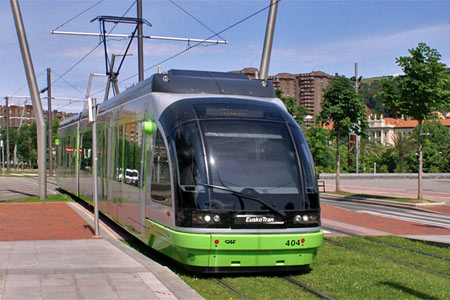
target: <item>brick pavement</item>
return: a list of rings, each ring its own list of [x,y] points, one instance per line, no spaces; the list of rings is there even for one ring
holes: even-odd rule
[[[323,218],[341,222],[367,228],[385,232],[397,235],[450,235],[450,229],[443,228],[435,226],[416,223],[404,221],[361,213],[351,211],[327,205],[322,205],[322,216]]]
[[[442,213],[449,214],[450,214],[450,205],[444,205],[442,206],[431,206],[423,207],[423,209],[429,210]]]
[[[89,239],[93,237],[94,232],[90,225],[83,220],[74,210],[69,207],[67,203],[34,203],[12,204],[0,204],[0,241],[20,241],[43,240]]]
[[[26,204],[0,204],[0,299],[22,300],[27,299],[102,299],[115,300],[132,299],[173,300],[180,299],[199,300],[203,298],[166,267],[160,265],[111,237],[101,227],[100,230],[105,238],[95,239],[89,217],[83,211],[80,215],[75,211],[80,211],[74,203],[28,203]]]

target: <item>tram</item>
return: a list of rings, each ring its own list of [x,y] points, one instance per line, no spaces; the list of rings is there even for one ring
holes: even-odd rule
[[[164,74],[155,74],[98,106],[97,125],[98,195],[100,211],[129,231],[147,245],[166,255],[190,270],[202,272],[233,272],[287,270],[295,270],[311,264],[323,239],[323,232],[320,227],[320,201],[312,158],[306,141],[299,126],[288,113],[283,103],[275,95],[272,82],[264,80],[249,80],[245,74],[180,70],[171,70]],[[57,147],[57,180],[61,188],[92,204],[93,186],[92,153],[92,132],[86,110],[60,123]]]

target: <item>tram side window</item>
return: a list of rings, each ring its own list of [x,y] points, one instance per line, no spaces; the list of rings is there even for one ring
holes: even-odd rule
[[[106,177],[107,171],[107,162],[106,164],[107,158],[107,130],[105,129],[103,130],[102,130],[100,134],[100,138],[99,149],[97,149],[97,157],[99,157],[99,164],[100,176],[105,177]]]
[[[123,156],[124,150],[123,148],[124,144],[123,139],[124,141],[123,135],[124,137],[124,126],[118,126],[116,129],[116,134],[115,138],[116,142],[115,147],[115,170],[114,179],[120,183],[123,179]]]
[[[124,161],[123,163],[124,171],[122,172],[123,176],[123,182],[130,185],[136,186],[140,186],[141,164],[141,147],[142,135],[140,125],[136,122],[134,122],[125,124],[124,145],[124,155],[123,157]]]
[[[91,131],[87,131],[82,135],[81,140],[82,141],[80,147],[80,170],[88,172],[91,172],[92,168],[92,133]]]
[[[75,166],[76,160],[75,156],[76,150],[76,141],[75,137],[71,137],[70,140],[70,145],[69,154],[70,158],[69,163],[69,168],[71,169],[71,173],[74,174],[75,174]]]
[[[168,159],[167,150],[165,145],[161,134],[158,129],[156,136],[154,148],[153,166],[152,173],[152,177],[151,196],[152,200],[162,204],[170,206],[172,203],[171,187],[170,182],[169,164]]]

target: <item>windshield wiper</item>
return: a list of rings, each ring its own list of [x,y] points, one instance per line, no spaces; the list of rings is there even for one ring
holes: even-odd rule
[[[238,197],[239,199],[244,198],[257,202],[261,204],[269,210],[274,213],[284,218],[287,216],[282,212],[272,207],[268,204],[256,197],[251,196],[234,190],[226,187],[220,186],[201,183],[195,183],[198,185],[216,189],[230,192],[232,194]]]

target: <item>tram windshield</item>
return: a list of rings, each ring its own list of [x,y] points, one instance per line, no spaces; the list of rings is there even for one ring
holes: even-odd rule
[[[202,103],[178,107],[171,119],[165,118],[172,126],[170,138],[177,172],[177,207],[182,209],[255,213],[263,211],[282,218],[286,211],[298,211],[306,209],[319,209],[311,157],[303,136],[297,125],[293,125],[276,105],[264,106],[229,102],[225,105],[221,103]]]

